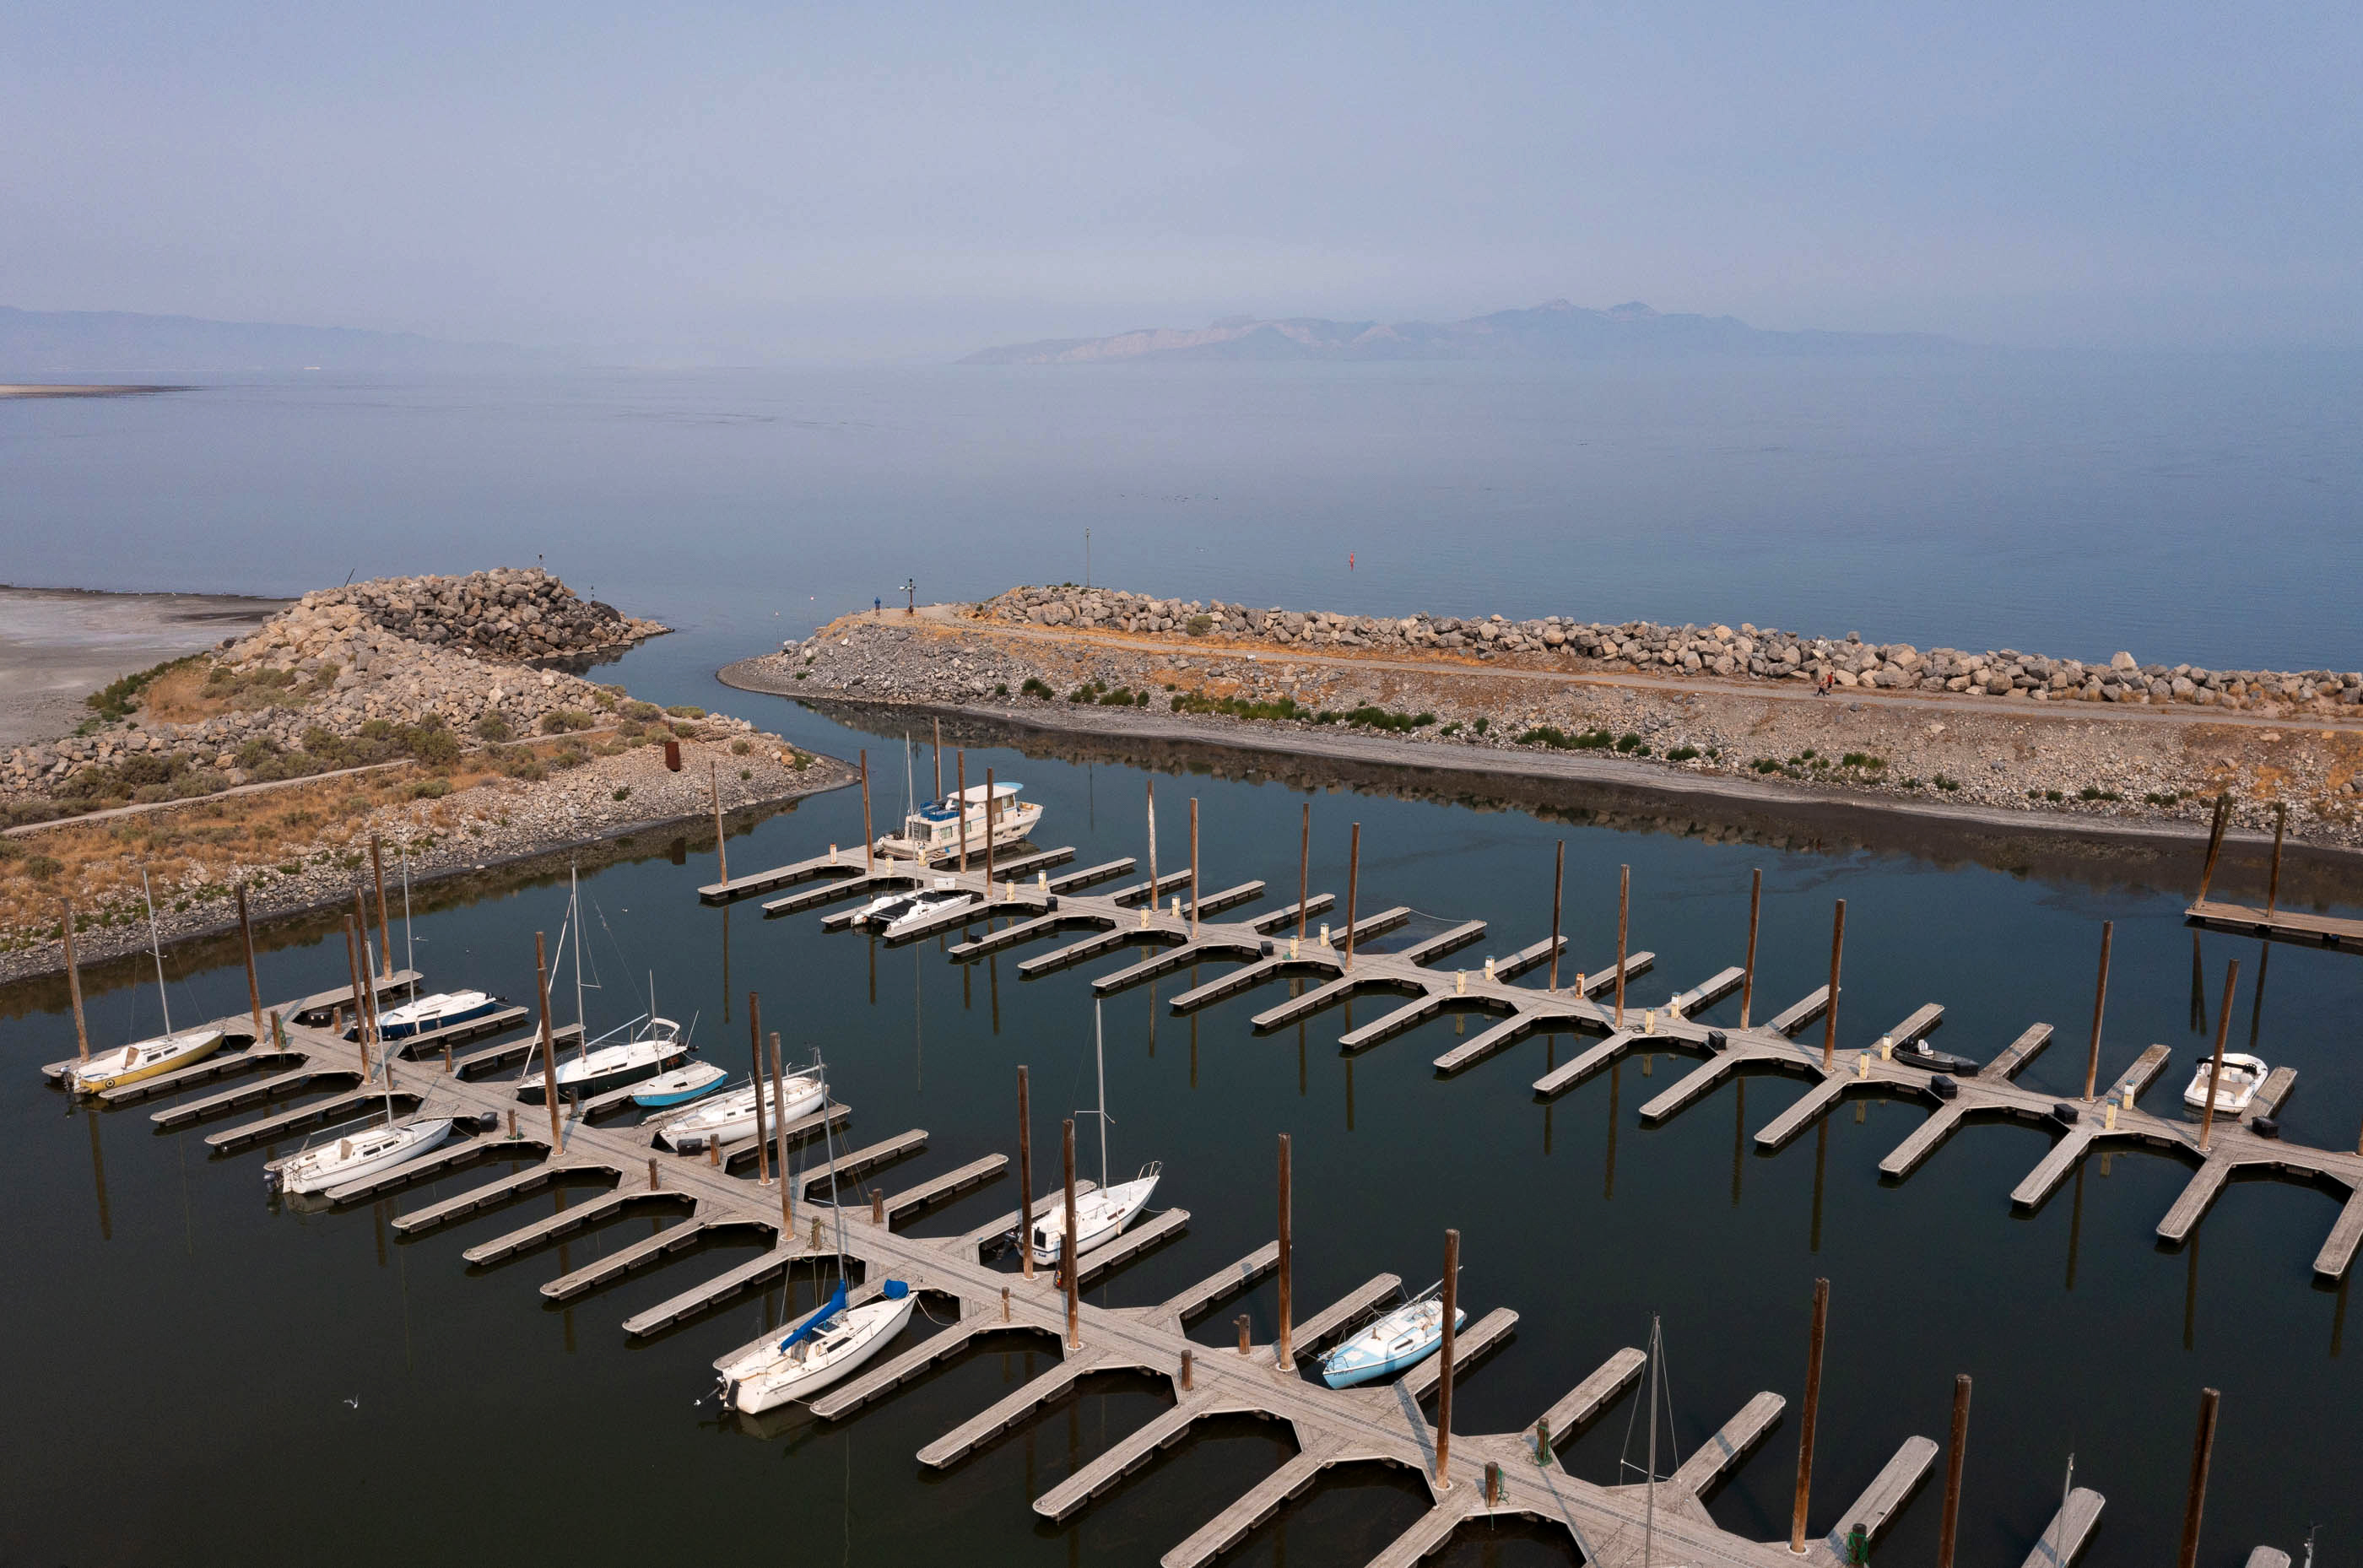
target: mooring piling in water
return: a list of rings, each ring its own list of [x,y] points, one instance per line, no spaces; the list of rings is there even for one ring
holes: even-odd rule
[[[1288,1134],[1278,1135],[1277,1266],[1277,1329],[1275,1344],[1275,1365],[1284,1370],[1292,1365],[1292,1140]]]
[[[1629,865],[1622,865],[1620,870],[1617,927],[1618,930],[1614,983],[1614,1028],[1621,1032],[1625,1024],[1626,962],[1629,925],[1631,873]]]
[[[2202,1387],[2178,1557],[2178,1568],[2194,1568],[2200,1539],[2220,1396],[2213,1387]]]
[[[1747,940],[1744,962],[1738,1027],[1743,1032],[1750,1027],[1761,912],[1762,872],[1760,867],[1754,867],[1751,872]]]
[[[89,1043],[83,992],[75,945],[75,913],[72,900],[62,901],[61,929],[70,998],[77,1044],[77,1060],[86,1062],[89,1057]]]
[[[1789,1548],[1792,1555],[1804,1555],[1815,1436],[1828,1310],[1829,1283],[1825,1277],[1815,1280],[1812,1311],[1807,1366],[1801,1405],[1799,1446]]]
[[[250,993],[250,1018],[256,1031],[256,1044],[261,1044],[263,1018],[263,1012],[257,973],[253,935],[245,884],[242,881],[235,890],[245,973]]]
[[[1436,1363],[1437,1401],[1434,1475],[1438,1490],[1448,1489],[1451,1484],[1449,1472],[1453,1384],[1455,1368],[1460,1235],[1457,1229],[1448,1229],[1446,1233],[1441,1296],[1441,1342]]]
[[[1946,1483],[1940,1523],[1936,1568],[1953,1568],[1958,1530],[1972,1381],[1968,1373],[1957,1374],[1952,1407]]]
[[[1846,899],[1838,898],[1835,905],[1829,975],[1824,1016],[1825,1027],[1822,1063],[1825,1073],[1834,1065],[1840,989],[1840,974],[1846,916]]]
[[[1031,1156],[1028,1068],[1022,1064],[1017,1067],[1017,1103],[1021,1207],[1017,1229],[1024,1277],[1030,1281],[1035,1277],[1036,1266],[1032,1244],[1034,1205]]]
[[[1059,1261],[1065,1296],[1066,1340],[1070,1348],[1081,1347],[1081,1323],[1079,1299],[1080,1264],[1079,1230],[1075,1167],[1074,1121],[1071,1117],[1063,1121],[1062,1148],[1065,1228],[1061,1239]]]
[[[555,1046],[551,1032],[549,981],[544,932],[537,931],[535,937],[538,1019],[546,1103],[550,1125],[551,1150],[554,1154],[563,1149],[564,1142],[555,1068]]]

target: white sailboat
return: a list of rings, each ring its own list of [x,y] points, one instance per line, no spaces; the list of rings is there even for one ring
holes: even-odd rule
[[[1323,1381],[1332,1389],[1354,1386],[1407,1370],[1435,1352],[1443,1341],[1443,1313],[1440,1283],[1373,1322],[1321,1358]],[[1456,1332],[1466,1324],[1467,1313],[1456,1307],[1453,1320]]]
[[[833,1202],[838,1244],[838,1284],[829,1298],[775,1343],[769,1340],[721,1368],[719,1393],[726,1408],[754,1415],[799,1399],[807,1399],[853,1373],[893,1341],[911,1318],[917,1301],[903,1280],[885,1279],[880,1297],[858,1307],[849,1306],[845,1273],[842,1201]],[[835,1191],[834,1134],[826,1134],[831,1192]],[[815,1074],[826,1095],[825,1068],[815,1067]]]
[[[767,1128],[780,1126],[783,1112],[785,1121],[793,1122],[821,1108],[826,1095],[818,1069],[784,1077],[776,1098],[771,1083],[750,1083],[719,1093],[691,1107],[663,1118],[656,1137],[675,1153],[698,1153],[716,1141],[727,1145],[752,1136],[756,1130],[759,1091]]]
[[[264,1168],[266,1189],[302,1195],[327,1192],[393,1168],[443,1143],[454,1130],[453,1119],[414,1118],[397,1123],[392,1095],[391,1061],[384,1050],[373,1000],[366,1000],[357,1011],[358,1038],[382,1048],[372,1052],[372,1072],[385,1074],[383,1121],[355,1130],[340,1130],[333,1140],[309,1144],[297,1153],[270,1162]],[[363,974],[374,973],[375,958],[364,935],[361,952]]]
[[[1108,1116],[1104,1075],[1104,1040],[1099,1005],[1094,1001],[1094,1040],[1099,1101],[1096,1110],[1082,1113],[1099,1118],[1102,1161],[1101,1185],[1076,1197],[1076,1253],[1078,1257],[1114,1239],[1145,1210],[1161,1175],[1161,1162],[1153,1161],[1143,1167],[1134,1181],[1110,1185],[1107,1139]],[[1064,1201],[1054,1201],[1046,1214],[1037,1217],[1027,1240],[1037,1265],[1056,1265],[1066,1241],[1067,1217]]]
[[[976,784],[908,812],[900,833],[882,836],[875,842],[876,852],[892,858],[915,860],[929,864],[959,860],[962,843],[962,818],[966,818],[965,841],[971,856],[981,855],[985,845],[989,802],[993,841],[996,849],[1025,840],[1042,818],[1043,806],[1021,799],[1022,784],[995,782],[993,785]]]
[[[213,1053],[227,1039],[222,1029],[208,1027],[175,1033],[171,1022],[155,912],[147,873],[142,873],[164,1034],[79,1062],[67,1070],[64,1082],[72,1094],[94,1095],[125,1084],[146,1080],[193,1063]]]
[[[654,1015],[654,983],[651,975],[649,1012],[594,1040],[588,1035],[583,993],[585,989],[582,954],[579,887],[571,870],[569,913],[560,935],[561,947],[571,932],[580,1046],[574,1059],[554,1062],[553,1075],[561,1096],[578,1095],[587,1097],[649,1078],[681,1063],[693,1047],[677,1021]],[[544,1082],[530,1053],[515,1090],[520,1100],[539,1105],[547,1095]]]

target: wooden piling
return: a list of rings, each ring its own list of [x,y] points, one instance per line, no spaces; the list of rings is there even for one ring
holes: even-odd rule
[[[749,997],[751,1063],[750,1086],[754,1092],[754,1105],[759,1161],[759,1185],[769,1185],[771,1178],[765,1107],[760,1092],[765,1077],[760,1015],[760,993],[749,990]]]
[[[1448,1471],[1456,1337],[1457,1287],[1460,1236],[1457,1229],[1447,1229],[1441,1303],[1442,1339],[1439,1352],[1438,1400],[1436,1436],[1436,1484],[1438,1491],[1448,1490],[1452,1483]]]
[[[1752,868],[1748,931],[1743,974],[1741,1004],[1738,1019],[1738,1027],[1744,1030],[1750,1027],[1750,1022],[1759,931],[1762,883],[1761,867]]]
[[[390,925],[382,856],[382,843],[378,835],[372,834],[371,853],[378,909],[380,930],[380,973],[390,976],[394,971],[391,958]]]
[[[648,1159],[647,1165],[649,1191],[657,1191],[660,1187],[659,1162],[656,1157],[652,1156]]]
[[[88,1061],[89,1046],[83,994],[74,939],[75,917],[71,899],[64,901],[61,922],[70,995],[77,1040],[78,1061]]]
[[[237,889],[237,901],[246,974],[249,984],[251,1018],[256,1029],[256,1045],[261,1045],[262,1011],[260,995],[252,933],[245,885],[242,882]]]
[[[943,797],[941,759],[941,725],[939,717],[933,719],[933,741],[931,749],[934,774],[934,793],[939,802]]]
[[[2226,792],[2218,795],[2213,809],[2208,843],[2195,902],[2205,902],[2228,824],[2231,795]]]
[[[1297,924],[1297,938],[1300,945],[1305,936],[1309,891],[1310,804],[1308,800],[1303,806],[1300,853],[1300,892]]]
[[[1841,898],[1836,901],[1828,986],[1826,995],[1823,1067],[1825,1072],[1833,1068],[1840,995],[1840,974],[1847,901]]]
[[[770,1048],[774,1132],[776,1142],[776,1164],[779,1173],[782,1202],[782,1240],[783,1246],[793,1235],[793,1182],[789,1179],[787,1122],[780,1108],[784,1105],[782,1064],[780,1035],[773,1031],[769,1037]],[[826,1122],[827,1106],[824,1103],[822,1114]]]
[[[1079,1260],[1074,1123],[1071,1117],[1063,1121],[1063,1173],[1065,1230],[1061,1239],[1060,1254],[1065,1295],[1068,1346],[1071,1349],[1080,1348]]]
[[[1503,1486],[1503,1473],[1499,1462],[1488,1461],[1485,1465],[1484,1475],[1484,1502],[1488,1507],[1498,1507],[1501,1501]]]
[[[1198,937],[1200,927],[1200,901],[1201,884],[1199,873],[1199,801],[1193,795],[1190,800],[1191,887],[1190,905],[1190,935],[1193,940]]]
[[[1825,1277],[1815,1280],[1807,1371],[1802,1403],[1798,1464],[1794,1493],[1790,1550],[1792,1555],[1803,1556],[1805,1552],[1808,1505],[1828,1310],[1829,1283]]]
[[[537,995],[545,1095],[550,1125],[552,1156],[561,1153],[563,1146],[560,1105],[555,1074],[554,1042],[549,1018],[550,1011],[549,982],[544,932],[536,931]]]
[[[2220,1395],[2217,1389],[2203,1386],[2187,1495],[2185,1514],[2177,1568],[2195,1568]]]
[[[2287,813],[2286,802],[2277,800],[2274,804],[2276,817],[2274,840],[2269,869],[2266,912],[2269,917],[2274,913],[2277,906]]]
[[[2095,1095],[2105,1000],[2109,973],[2113,922],[2104,920],[2103,926],[2083,1098],[2087,1104],[2091,1103]]]
[[[984,805],[984,827],[983,866],[986,903],[990,904],[993,873],[996,803],[994,795],[995,783],[995,771],[988,766],[985,784],[987,794]]]
[[[1557,992],[1564,876],[1564,840],[1558,840],[1555,854],[1554,888],[1552,906],[1549,947],[1549,964],[1547,989]]]
[[[361,967],[352,917],[348,916],[345,919],[348,951],[349,973],[353,985],[355,1029],[364,1083],[370,1075],[370,1053],[367,1029],[362,1023],[359,999],[362,994]],[[340,1034],[341,1016],[332,1021],[332,1028]]]
[[[875,875],[875,841],[872,823],[869,770],[867,764],[867,754],[864,747],[860,753],[860,769],[864,832],[865,874]]]
[[[1292,1140],[1288,1134],[1280,1134],[1278,1140],[1278,1195],[1277,1256],[1278,1324],[1275,1356],[1277,1367],[1284,1371],[1292,1366]]]
[[[2224,1053],[2233,994],[2235,989],[2239,966],[2238,959],[2229,961],[2221,1006],[2198,1146],[2202,1154],[2209,1149],[2217,1093]]]
[[[1185,1349],[1181,1355],[1179,1373],[1179,1388],[1184,1394],[1192,1391],[1193,1384],[1193,1351]]]
[[[967,874],[969,855],[966,808],[964,749],[956,749],[956,792],[960,797],[958,803],[959,860],[960,874]]]
[[[1936,1564],[1936,1568],[1953,1568],[1955,1553],[1972,1381],[1968,1373],[1957,1375],[1952,1408],[1950,1440]]]
[[[1352,968],[1355,935],[1354,929],[1357,904],[1360,825],[1356,822],[1351,825],[1349,846],[1349,862],[1348,889],[1348,906],[1343,952],[1343,969],[1349,973]]]
[[[1614,1027],[1620,1029],[1624,1027],[1625,1011],[1626,967],[1629,919],[1630,866],[1620,866],[1620,885],[1617,927],[1616,969],[1614,980]]]
[[[1237,1352],[1243,1359],[1251,1355],[1251,1318],[1243,1313],[1235,1319],[1237,1335]]]
[[[713,814],[716,822],[719,880],[725,884],[728,882],[727,856],[727,845],[718,784],[718,763],[709,760],[709,771]]]
[[[1021,1215],[1018,1229],[1024,1277],[1029,1280],[1035,1276],[1036,1265],[1032,1246],[1033,1180],[1031,1173],[1029,1089],[1027,1067],[1021,1065],[1017,1067]]]
[[[1147,905],[1153,911],[1159,902],[1159,891],[1156,821],[1154,796],[1154,779],[1150,778],[1146,781],[1146,817],[1149,881]]]

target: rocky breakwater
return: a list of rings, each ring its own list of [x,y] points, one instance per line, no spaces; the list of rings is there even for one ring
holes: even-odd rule
[[[2332,714],[2363,706],[2363,673],[2237,671],[2142,662],[2126,651],[2089,661],[1994,649],[1980,651],[1864,642],[1856,632],[1838,638],[1811,636],[1768,627],[1583,621],[1561,615],[1514,622],[1501,616],[1385,617],[1158,598],[1120,590],[1019,587],[972,608],[975,618],[1009,624],[1116,631],[1188,643],[1241,638],[1309,650],[1362,650],[1454,653],[1484,661],[1508,657],[1547,663],[1736,681],[1819,681],[1826,674],[1836,688],[1949,693],[1976,698],[2213,706],[2282,717],[2306,712]]]

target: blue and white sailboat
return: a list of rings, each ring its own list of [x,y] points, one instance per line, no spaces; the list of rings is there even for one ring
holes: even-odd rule
[[[725,1407],[747,1414],[760,1413],[815,1394],[850,1374],[894,1340],[915,1312],[916,1298],[904,1281],[885,1279],[880,1297],[858,1307],[849,1306],[843,1234],[842,1200],[834,1203],[838,1247],[838,1283],[829,1298],[776,1341],[768,1340],[720,1369],[720,1396]],[[834,1134],[826,1131],[831,1192],[836,1193]],[[819,1071],[826,1096],[825,1068]]]
[[[728,1077],[727,1071],[713,1062],[690,1062],[641,1082],[630,1096],[635,1105],[647,1108],[661,1108],[682,1105],[712,1092]]]
[[[1415,1298],[1378,1319],[1328,1353],[1320,1362],[1324,1382],[1332,1388],[1345,1388],[1394,1375],[1418,1363],[1439,1349],[1444,1332],[1440,1282]],[[1465,1325],[1467,1314],[1455,1307],[1454,1330]]]

